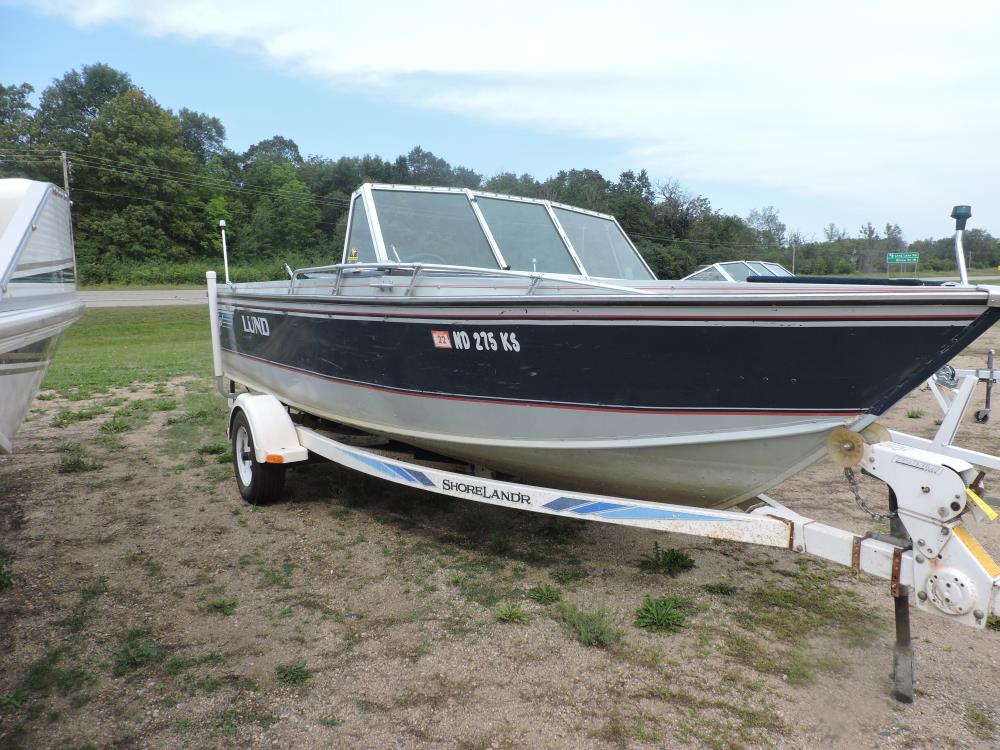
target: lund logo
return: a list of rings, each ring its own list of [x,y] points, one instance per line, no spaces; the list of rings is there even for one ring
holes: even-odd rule
[[[242,328],[245,333],[258,334],[265,336],[270,336],[269,324],[267,319],[263,317],[241,315]]]

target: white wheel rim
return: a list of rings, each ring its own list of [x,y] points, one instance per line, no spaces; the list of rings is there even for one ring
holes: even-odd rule
[[[238,429],[235,440],[235,461],[241,482],[245,486],[250,486],[252,479],[252,468],[253,458],[250,446],[250,441],[248,432],[245,427],[241,425]]]

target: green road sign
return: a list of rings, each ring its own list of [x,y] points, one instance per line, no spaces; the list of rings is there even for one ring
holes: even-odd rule
[[[913,264],[919,263],[919,252],[898,252],[896,253],[887,253],[886,263]]]

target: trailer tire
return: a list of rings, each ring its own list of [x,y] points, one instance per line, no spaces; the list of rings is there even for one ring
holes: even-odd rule
[[[233,417],[230,432],[235,477],[240,494],[245,501],[253,505],[263,505],[280,501],[283,495],[285,479],[285,465],[261,463],[256,460],[253,437],[249,422],[241,408]]]

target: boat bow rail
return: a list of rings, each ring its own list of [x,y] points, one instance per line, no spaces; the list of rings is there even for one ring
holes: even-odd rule
[[[347,273],[360,275],[367,271],[377,274],[409,276],[410,280],[404,288],[404,296],[412,296],[417,286],[418,279],[429,274],[476,278],[517,280],[522,282],[524,288],[508,287],[503,291],[528,296],[535,295],[544,281],[569,284],[580,288],[636,295],[648,295],[654,293],[649,290],[587,278],[500,269],[476,268],[439,264],[407,263],[391,263],[358,263],[336,264],[296,269],[292,271],[288,287],[289,294],[294,294],[301,280],[312,274],[326,277],[327,282],[332,281],[331,295],[339,295],[342,290],[342,281]]]

